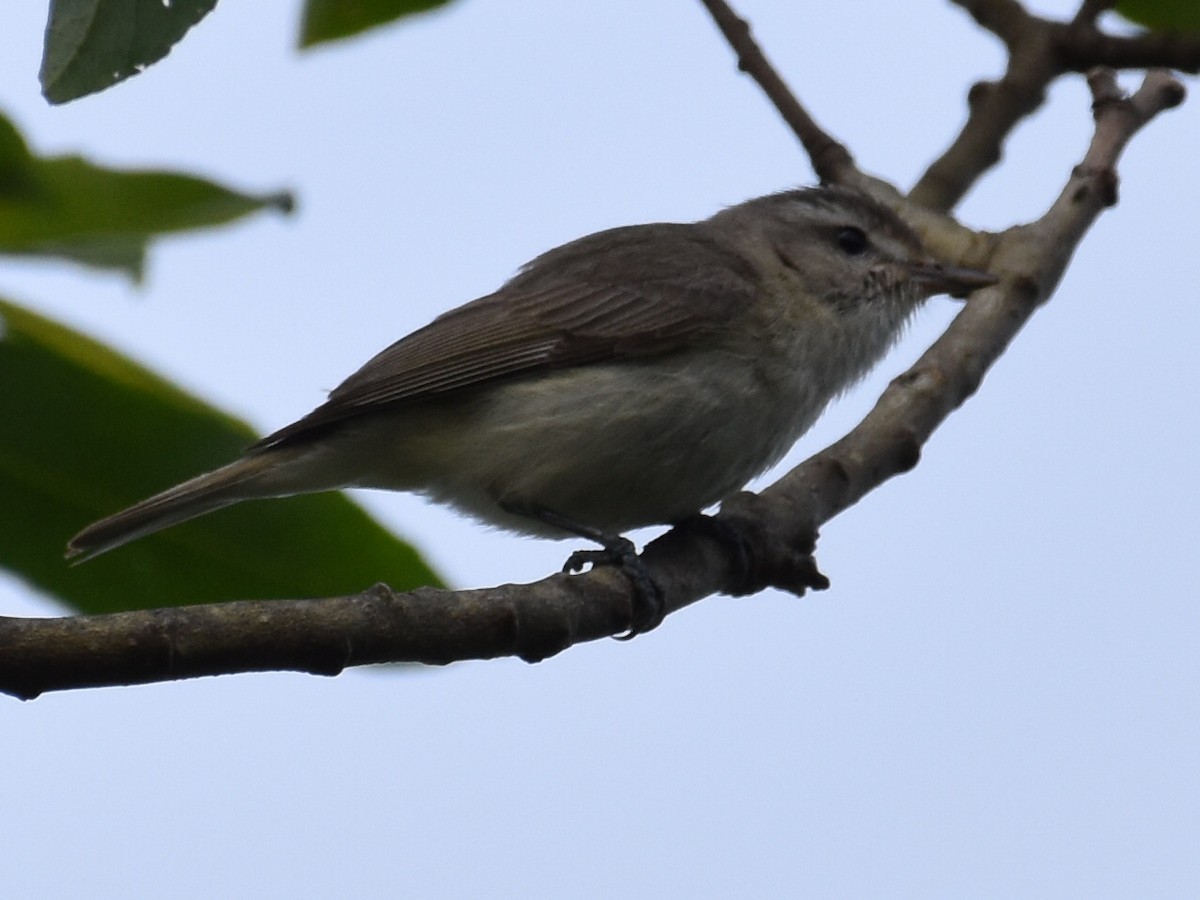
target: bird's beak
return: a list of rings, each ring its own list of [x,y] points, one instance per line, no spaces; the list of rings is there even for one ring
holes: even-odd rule
[[[947,266],[932,261],[912,266],[909,275],[931,294],[946,293],[957,299],[964,299],[972,290],[996,284],[999,279],[984,271],[970,268]]]

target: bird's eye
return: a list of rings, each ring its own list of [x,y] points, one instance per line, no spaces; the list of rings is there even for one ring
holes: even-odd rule
[[[862,254],[868,246],[868,239],[863,230],[854,226],[847,226],[840,229],[835,237],[839,247],[844,253],[854,256]]]

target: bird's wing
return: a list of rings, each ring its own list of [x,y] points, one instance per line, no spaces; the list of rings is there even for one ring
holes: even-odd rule
[[[718,331],[754,297],[754,275],[746,259],[718,244],[696,225],[658,225],[614,229],[575,241],[535,259],[500,290],[451,311],[383,350],[331,392],[328,401],[305,417],[256,443],[256,450],[311,436],[341,421],[392,407],[543,370],[576,366],[614,359],[665,354]]]

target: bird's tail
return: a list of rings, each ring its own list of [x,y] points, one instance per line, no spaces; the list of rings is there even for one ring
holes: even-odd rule
[[[271,484],[270,471],[279,465],[272,452],[246,456],[211,472],[195,477],[88,526],[69,541],[65,556],[74,563],[81,562],[133,540],[248,498],[273,496],[289,492]]]

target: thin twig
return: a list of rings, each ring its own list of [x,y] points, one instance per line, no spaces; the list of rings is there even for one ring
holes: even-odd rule
[[[857,170],[853,159],[847,148],[833,138],[816,123],[786,84],[754,40],[748,22],[736,14],[724,0],[701,0],[737,56],[739,69],[752,77],[759,85],[806,150],[816,173],[822,182],[848,184]]]
[[[1043,104],[1049,83],[1067,72],[1086,72],[1097,66],[1128,68],[1166,67],[1194,73],[1200,70],[1200,35],[1150,33],[1131,36],[1110,35],[1098,30],[1098,15],[1115,4],[1110,0],[1084,0],[1073,19],[1062,23],[1029,14],[1017,0],[952,0],[972,15],[976,22],[1003,40],[1009,52],[1005,73],[998,81],[975,83],[968,95],[969,112],[966,124],[947,150],[932,163],[910,192],[909,199],[919,205],[942,212],[951,212],[973,184],[989,169],[1000,161],[1005,140],[1018,124]]]
[[[967,121],[956,138],[941,156],[931,164],[909,193],[909,199],[921,206],[944,212],[950,212],[982,174],[1000,161],[1004,142],[1019,122],[1037,110],[1044,101],[1047,86],[1062,70],[1052,49],[1050,23],[1027,13],[1016,0],[953,0],[971,14],[978,24],[994,33],[1003,40],[1009,52],[1005,73],[997,82],[982,81],[973,85],[968,95],[969,112]]]

